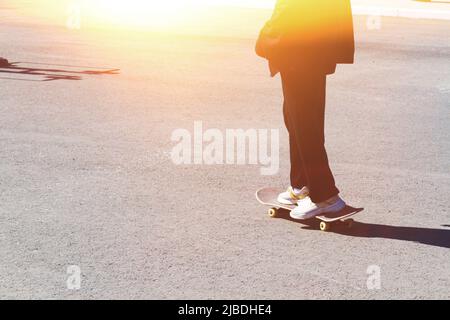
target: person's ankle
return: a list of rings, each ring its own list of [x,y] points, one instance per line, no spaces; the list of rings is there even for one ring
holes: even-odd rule
[[[332,197],[325,201],[325,202],[333,204],[334,203],[340,200],[340,199],[339,195],[336,195]]]
[[[298,196],[299,195],[304,194],[308,194],[309,192],[308,188],[305,186],[300,188],[296,187],[291,187],[292,192],[296,195]]]
[[[327,199],[327,200],[317,203],[317,205],[322,206],[327,206],[332,205],[336,203],[342,199],[338,196],[340,195],[336,195],[332,197]]]

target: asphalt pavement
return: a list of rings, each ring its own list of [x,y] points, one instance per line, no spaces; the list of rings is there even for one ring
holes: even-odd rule
[[[266,208],[255,201],[254,192],[262,186],[287,187],[289,164],[287,134],[283,126],[280,78],[270,79],[265,62],[254,55],[252,33],[241,36],[166,35],[140,31],[70,30],[63,26],[12,17],[10,8],[0,9],[10,19],[1,19],[0,55],[16,63],[15,67],[0,70],[0,298],[89,299],[111,298],[178,299],[266,299],[415,299],[450,298],[450,72],[449,21],[380,17],[357,17],[355,21],[357,44],[356,64],[341,66],[328,82],[326,138],[331,165],[343,198],[352,206],[364,208],[353,229],[323,233],[308,224],[266,217]],[[194,135],[194,122],[224,134],[227,129],[280,130],[280,170],[274,175],[262,176],[259,165],[174,164],[171,153],[175,145],[171,134],[183,128]],[[66,284],[74,275],[75,265],[81,273],[80,289]]]

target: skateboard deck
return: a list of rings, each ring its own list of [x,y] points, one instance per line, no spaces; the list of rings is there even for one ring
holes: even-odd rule
[[[268,215],[273,218],[278,217],[280,209],[291,211],[296,208],[296,205],[290,205],[282,204],[277,201],[278,195],[283,191],[279,189],[273,188],[262,188],[256,192],[256,197],[259,202],[264,205],[272,207],[272,208],[268,210]],[[352,227],[354,220],[349,218],[364,210],[362,209],[357,209],[348,206],[338,212],[328,213],[314,217],[315,219],[320,220],[320,226],[319,226],[322,231],[329,231],[333,223],[344,223],[348,227]]]

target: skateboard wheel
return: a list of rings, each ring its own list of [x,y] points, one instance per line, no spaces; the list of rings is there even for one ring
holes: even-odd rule
[[[268,210],[268,215],[272,218],[276,218],[278,215],[278,209],[274,208],[272,208]]]
[[[331,227],[331,224],[327,223],[323,221],[320,224],[320,230],[323,231],[329,231]]]
[[[353,219],[349,219],[345,221],[346,225],[348,228],[352,228],[354,224],[354,220]]]

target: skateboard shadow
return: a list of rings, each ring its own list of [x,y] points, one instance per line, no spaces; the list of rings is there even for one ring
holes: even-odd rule
[[[57,65],[27,62],[7,62],[9,63],[0,65],[0,72],[6,76],[0,76],[0,79],[9,80],[32,81],[36,81],[40,82],[44,81],[67,80],[77,81],[83,79],[82,75],[111,75],[118,74],[120,70],[118,69],[97,68],[89,67],[66,65]]]
[[[379,238],[396,240],[414,242],[437,247],[450,248],[450,230],[414,227],[392,226],[388,225],[364,223],[355,221],[352,228],[347,228],[343,226],[334,225],[331,231],[333,233],[349,236],[364,238]],[[319,231],[318,225],[321,222],[316,219],[312,219],[303,221],[292,219],[289,215],[289,211],[283,209],[280,213],[280,218],[304,225],[303,229]],[[360,210],[362,209],[348,208],[355,210]]]
[[[437,247],[450,248],[450,230],[440,229],[395,226],[376,224],[370,224],[358,222],[355,222],[352,229],[335,230],[340,234],[357,237],[366,238],[380,238],[398,240],[414,242]]]

